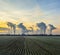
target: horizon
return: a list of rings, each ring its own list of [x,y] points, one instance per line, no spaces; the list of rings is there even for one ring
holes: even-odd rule
[[[42,22],[46,23],[47,27],[49,23],[50,24],[54,25],[57,29],[53,31],[53,34],[60,34],[60,9],[59,4],[60,6],[60,0],[0,0],[0,27],[4,27],[7,28],[9,27],[5,24],[8,22],[11,22],[17,25],[20,23],[24,23],[24,24],[29,30],[28,26],[29,28],[32,24],[33,25],[36,27],[32,28],[35,30],[37,28],[36,25],[36,23],[41,23]],[[4,30],[3,34],[5,32]]]

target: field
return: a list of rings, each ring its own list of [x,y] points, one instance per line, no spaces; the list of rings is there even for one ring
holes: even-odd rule
[[[60,55],[60,36],[0,36],[0,55]]]

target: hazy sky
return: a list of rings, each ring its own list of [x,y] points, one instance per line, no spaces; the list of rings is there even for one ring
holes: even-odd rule
[[[0,21],[10,21],[15,23],[28,22],[26,23],[30,22],[28,23],[32,22],[30,23],[44,22],[47,24],[52,24],[56,26],[58,28],[55,33],[59,33],[60,35],[60,30],[59,32],[60,28],[60,0],[0,0]]]

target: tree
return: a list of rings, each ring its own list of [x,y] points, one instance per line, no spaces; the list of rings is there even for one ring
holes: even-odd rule
[[[7,22],[8,28],[9,26],[12,30],[13,28],[14,35],[16,31],[16,25],[10,22]]]
[[[51,24],[49,24],[50,30],[49,28],[50,34],[51,35],[53,33],[51,32],[57,28],[55,27]]]
[[[37,23],[37,25],[40,29],[41,30],[41,34],[45,34],[46,33],[46,29],[47,27],[45,23],[43,22],[39,23]]]

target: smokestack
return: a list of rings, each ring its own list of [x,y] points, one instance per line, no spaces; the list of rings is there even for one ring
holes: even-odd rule
[[[12,27],[10,28],[13,29],[15,35],[16,29],[16,25],[10,22],[7,22],[8,27]]]
[[[18,26],[18,28],[21,28],[22,30],[22,34],[25,34],[27,31],[26,27],[22,24],[24,23],[20,23]]]
[[[41,34],[45,34],[46,33],[46,29],[47,27],[45,23],[43,22],[39,23],[37,23],[37,26],[40,28]]]
[[[50,32],[50,35],[52,35],[52,31],[57,28],[55,27],[51,24],[49,24],[50,30],[49,28]]]

